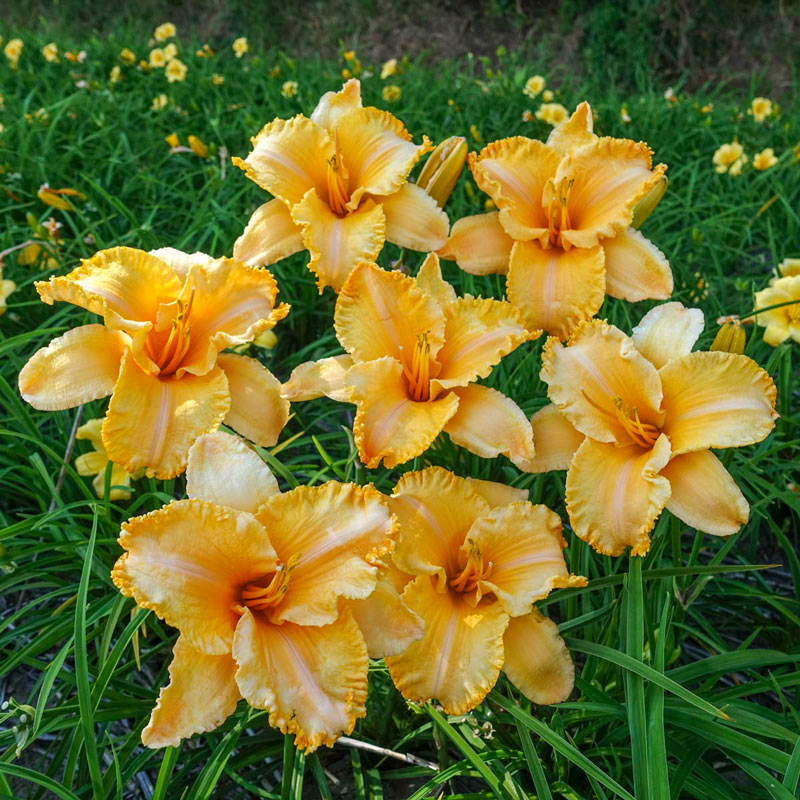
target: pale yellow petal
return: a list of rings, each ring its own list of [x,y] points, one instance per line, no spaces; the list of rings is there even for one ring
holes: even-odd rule
[[[368,598],[348,601],[348,605],[365,639],[370,658],[381,658],[402,653],[411,643],[421,638],[423,634],[423,624],[421,618],[404,604],[399,593],[390,579],[385,577],[379,579],[373,592]]]
[[[253,513],[268,499],[279,491],[278,483],[272,472],[255,451],[250,448],[238,437],[218,431],[200,436],[189,449],[186,473],[186,492],[189,497],[207,501],[215,504]]]
[[[393,557],[395,563],[401,570],[414,575],[438,575],[439,588],[444,590],[448,573],[457,573],[459,550],[474,521],[491,510],[484,482],[462,478],[440,467],[430,467],[423,470],[404,474],[397,483],[389,504],[399,523],[397,544]]]
[[[519,312],[526,327],[531,330],[542,330],[561,339],[566,338],[580,324],[590,319],[599,311],[605,296],[604,257],[602,247],[576,248],[565,251],[559,248],[544,249],[538,242],[515,242],[511,253],[506,288],[508,299]]]
[[[511,681],[531,702],[541,705],[558,703],[567,699],[574,685],[574,666],[568,650],[558,631],[558,626],[534,608],[531,613],[511,620],[503,636],[505,655],[503,670]]]
[[[508,614],[513,617],[528,614],[534,601],[546,597],[553,588],[586,585],[586,580],[578,576],[572,576],[567,568],[562,551],[566,543],[562,537],[562,525],[559,516],[545,506],[521,501],[496,508],[476,520],[467,535],[464,548],[476,547],[482,556],[484,565],[491,564],[491,570],[486,578],[477,582],[479,593],[486,595],[493,593]]]
[[[75,468],[79,475],[83,476],[96,475],[100,473],[104,473],[109,460],[104,452],[91,451],[78,456],[75,460]]]
[[[765,438],[774,427],[777,389],[770,376],[755,362],[746,356],[719,351],[713,352],[695,352],[669,361],[659,370],[663,386],[665,417],[662,430],[670,439],[673,454],[713,448],[740,447],[758,442]]]
[[[233,257],[253,266],[267,266],[305,249],[301,230],[294,221],[286,204],[276,198],[265,203],[253,212],[243,232],[234,242]]]
[[[733,479],[716,456],[709,451],[702,450],[675,456],[660,473],[670,481],[672,494],[666,508],[688,525],[698,530],[720,536],[729,536],[739,531],[749,518],[749,505]]]
[[[456,221],[445,244],[439,251],[441,258],[456,261],[460,268],[473,275],[484,275],[496,273],[505,274],[508,270],[509,261],[514,240],[506,233],[499,219],[499,212],[488,213],[463,217]]]
[[[447,240],[449,229],[449,220],[447,215],[438,205],[435,200],[416,184],[404,183],[399,190],[380,199],[386,222],[386,239],[398,246],[420,251],[435,251],[442,247]]]
[[[663,366],[672,358],[688,355],[704,328],[704,317],[701,309],[684,307],[680,302],[670,302],[656,306],[647,313],[633,329],[631,338],[638,351],[659,370]]]
[[[301,229],[304,243],[311,256],[308,267],[317,277],[317,282],[320,293],[328,284],[338,293],[353,269],[361,261],[374,261],[382,249],[385,239],[385,218],[381,205],[369,200],[365,201],[358,210],[342,217],[334,213],[315,191],[310,191],[292,210],[292,218]]]
[[[116,561],[111,578],[123,595],[133,598],[140,607],[151,609],[169,624],[180,629],[188,644],[210,655],[230,653],[239,614],[240,591],[243,585],[273,572],[276,566],[276,555],[262,526],[250,514],[194,499],[174,502],[158,510],[123,522],[119,543],[126,552]]]
[[[600,553],[618,556],[629,546],[633,555],[645,555],[650,547],[649,533],[670,497],[670,485],[668,480],[660,473],[671,457],[668,437],[661,435],[651,450],[632,445],[623,447],[586,439],[575,454],[567,474],[566,487],[566,503],[571,525],[575,533]]]
[[[330,131],[341,115],[362,105],[360,89],[360,81],[356,79],[350,79],[343,86],[341,90],[337,92],[329,91],[322,95],[310,117],[312,121]]]
[[[626,228],[612,237],[603,239],[602,246],[605,253],[606,291],[610,296],[633,302],[649,299],[668,299],[673,293],[673,278],[669,263],[663,253],[637,230],[633,228]]]
[[[230,654],[210,655],[191,647],[183,636],[179,636],[173,650],[173,659],[169,667],[169,684],[162,688],[148,723],[142,733],[142,743],[149,748],[178,747],[181,741],[197,733],[205,733],[215,730],[235,711],[240,695],[235,679],[236,664]]]
[[[288,492],[273,495],[256,511],[256,517],[266,530],[281,562],[296,560],[289,577],[288,589],[283,599],[269,615],[274,622],[287,621],[305,625],[324,625],[336,619],[339,598],[359,599],[369,596],[374,589],[378,575],[375,561],[392,549],[395,524],[386,498],[371,486],[362,487],[332,481],[317,487],[302,486]]]
[[[437,593],[429,576],[420,575],[403,592],[403,601],[422,618],[425,627],[423,637],[409,646],[402,654],[384,659],[392,679],[406,700],[420,702],[435,698],[449,715],[464,714],[479,704],[495,684],[503,663],[503,637],[509,618],[499,602],[494,602],[472,608],[460,593],[453,592]]]
[[[289,401],[282,396],[280,381],[255,358],[225,353],[218,356],[217,363],[227,377],[231,403],[230,408],[223,422],[259,446],[268,447],[275,445],[289,417]]]
[[[534,458],[519,466],[523,471],[537,473],[568,469],[573,456],[585,438],[558,409],[552,402],[535,413],[530,419],[535,450]]]
[[[562,155],[566,155],[580,148],[596,141],[598,137],[593,132],[593,118],[589,103],[584,101],[578,105],[572,115],[554,128],[549,134],[546,145]]]
[[[445,317],[437,302],[416,285],[414,279],[399,272],[382,270],[375,264],[364,263],[359,265],[352,273],[337,299],[334,324],[338,339],[356,361],[367,361],[389,356],[401,361],[413,353],[418,337],[426,333],[434,358],[444,340]]]
[[[94,449],[105,455],[105,451],[102,441],[102,428],[103,418],[95,418],[89,420],[83,424],[77,429],[75,438],[79,440],[86,440],[90,441]]]
[[[535,456],[532,428],[524,413],[515,402],[497,390],[477,384],[471,384],[465,387],[453,389],[453,393],[458,397],[458,407],[456,413],[447,423],[444,429],[454,443],[465,448],[483,458],[495,458],[499,455],[504,455],[520,468]]]
[[[26,401],[39,410],[62,410],[105,397],[112,393],[119,374],[122,357],[129,339],[125,334],[111,330],[99,324],[90,324],[68,331],[34,354],[20,371],[18,382],[20,394]]]
[[[150,475],[165,479],[174,477],[183,471],[186,465],[189,447],[202,434],[216,430],[228,412],[230,403],[227,380],[223,371],[217,368],[202,376],[186,375],[181,378],[161,378],[143,372],[126,352],[103,427],[103,440],[108,456],[131,472],[144,467]]]
[[[321,626],[302,626],[287,622],[281,625],[270,624],[262,615],[257,617],[246,610],[236,630],[233,654],[238,666],[236,677],[240,692],[250,705],[268,710],[270,725],[295,736],[295,746],[310,753],[322,744],[333,745],[338,736],[352,732],[356,719],[366,715],[368,655],[363,638],[351,614],[345,609],[335,622]]]
[[[435,394],[438,389],[447,389],[468,384],[480,378],[487,378],[501,358],[514,350],[521,344],[539,336],[529,332],[523,324],[520,313],[509,303],[487,298],[463,297],[444,305],[445,323],[444,343],[435,358],[441,366],[438,376],[431,381],[431,390]]]
[[[562,239],[578,247],[592,247],[602,239],[614,235],[631,224],[635,206],[655,185],[661,182],[666,166],[661,164],[652,170],[652,151],[642,142],[604,137],[567,155],[559,165],[555,177],[556,185],[570,184],[567,206],[569,215],[569,227],[561,231]]]
[[[418,289],[431,297],[443,308],[447,303],[455,302],[457,297],[452,285],[444,280],[442,276],[439,254],[432,252],[427,255],[416,276],[416,285]]]
[[[393,358],[387,357],[355,364],[347,373],[346,379],[351,401],[358,406],[352,430],[360,457],[368,469],[375,469],[383,459],[384,467],[391,468],[425,452],[456,412],[459,400],[453,392],[446,393],[435,400],[418,402],[409,398],[401,364]]]
[[[551,337],[543,349],[541,378],[548,386],[548,394],[551,400],[578,431],[598,441],[613,442],[626,445],[633,441],[630,431],[616,413],[619,406],[631,413],[635,409],[642,423],[659,426],[664,416],[660,410],[662,397],[661,380],[654,366],[640,354],[629,337],[604,321],[595,320],[581,326],[574,334],[567,347]]]
[[[479,154],[469,153],[469,165],[478,186],[490,196],[499,210],[499,219],[507,234],[517,240],[529,240],[544,235],[548,228],[546,212],[542,204],[543,191],[546,183],[556,172],[561,157],[556,152],[540,141],[518,136],[493,142],[484,147]]]
[[[353,364],[353,359],[348,353],[305,363],[298,365],[292,372],[288,381],[282,385],[281,390],[284,397],[291,402],[300,402],[326,396],[340,402],[349,402],[349,394],[345,387],[345,376],[347,371]]]
[[[345,167],[349,173],[350,199],[346,207],[352,210],[358,208],[365,194],[378,197],[390,195],[400,189],[414,165],[423,154],[433,149],[427,137],[423,137],[423,144],[415,145],[401,121],[388,112],[371,107],[353,109],[342,114],[336,121],[336,141]]]
[[[184,281],[190,272],[192,267],[206,263],[213,260],[211,256],[205,253],[198,251],[191,253],[186,253],[171,247],[163,247],[149,251],[149,254],[158,258],[167,264],[179,279],[180,281]]]
[[[291,207],[302,199],[309,189],[314,188],[323,195],[327,197],[327,177],[328,163],[335,153],[333,141],[325,129],[302,115],[298,115],[288,120],[277,119],[266,125],[252,141],[253,149],[246,159],[232,158],[233,163],[245,171],[248,177],[268,192]]]

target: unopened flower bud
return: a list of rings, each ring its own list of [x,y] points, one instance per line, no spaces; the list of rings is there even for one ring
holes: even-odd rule
[[[440,208],[444,206],[452,191],[460,175],[467,156],[468,147],[466,138],[453,136],[440,143],[430,155],[417,180],[417,184],[427,192],[436,202]]]
[[[632,227],[639,228],[650,215],[662,198],[668,186],[668,179],[664,176],[659,183],[656,184],[635,207],[633,213]]]
[[[721,326],[710,348],[711,351],[719,351],[740,354],[744,352],[746,341],[746,333],[742,324],[737,318],[726,322]]]

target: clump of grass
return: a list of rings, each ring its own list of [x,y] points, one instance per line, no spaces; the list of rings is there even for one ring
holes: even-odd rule
[[[224,42],[213,59],[193,55],[200,43],[181,43],[181,57],[189,66],[186,82],[168,84],[162,73],[123,65],[119,83],[108,80],[123,43],[145,58],[147,38],[60,43],[62,50],[87,48],[85,63],[46,64],[37,52],[44,42],[23,31],[26,49],[17,72],[0,62],[4,98],[0,133],[0,251],[32,240],[36,224],[53,217],[63,225],[51,258],[23,265],[19,250],[5,257],[4,276],[19,284],[0,323],[0,796],[12,797],[299,798],[303,796],[569,798],[792,798],[800,776],[800,641],[797,467],[800,445],[796,370],[790,342],[773,349],[750,329],[746,352],[776,377],[781,418],[772,436],[752,448],[726,452],[723,460],[751,504],[751,522],[727,541],[696,533],[665,512],[654,531],[652,549],[644,560],[600,557],[565,528],[570,569],[591,579],[588,588],[559,591],[541,605],[561,626],[580,673],[571,699],[555,707],[532,708],[503,678],[483,705],[464,717],[448,718],[433,705],[409,706],[394,689],[381,661],[371,664],[369,713],[352,736],[378,750],[343,744],[306,758],[266,723],[266,713],[243,706],[219,730],[160,752],[141,748],[140,735],[166,674],[175,632],[116,592],[109,579],[120,522],[183,495],[184,481],[137,480],[129,501],[99,500],[66,454],[77,412],[37,413],[19,399],[15,377],[29,356],[61,331],[90,320],[74,306],[40,304],[31,285],[109,245],[166,246],[226,255],[263,193],[230,165],[225,154],[246,154],[247,138],[273,117],[311,111],[318,95],[341,84],[341,63],[292,59],[277,50],[235,59]],[[791,149],[800,138],[796,98],[761,126],[745,113],[750,98],[716,88],[669,103],[657,86],[623,97],[606,84],[551,86],[566,107],[586,98],[597,112],[599,133],[646,140],[670,167],[670,189],[643,230],[669,257],[676,279],[675,299],[703,309],[708,327],[698,347],[708,349],[718,315],[749,312],[772,267],[785,256],[800,256],[800,170]],[[278,447],[262,454],[285,487],[334,479],[368,482],[389,491],[403,471],[432,464],[529,489],[532,500],[553,507],[565,521],[563,474],[523,475],[504,459],[481,460],[441,438],[428,453],[401,469],[365,471],[355,457],[348,406],[320,400],[298,405]],[[470,60],[429,69],[413,63],[391,79],[403,92],[391,108],[418,137],[466,134],[472,146],[514,134],[545,138],[546,125],[522,122],[522,111],[536,105],[520,91],[528,75],[548,69],[511,53],[497,67]],[[276,327],[277,348],[256,353],[283,380],[298,363],[339,351],[331,326],[334,296],[318,293],[301,254],[271,267],[292,313]],[[531,413],[547,401],[538,373],[541,342],[534,341],[504,359],[489,381]],[[781,161],[769,171],[717,176],[710,161],[716,146],[737,136],[749,153],[773,146]],[[451,220],[483,210],[485,199],[465,173],[447,207]],[[462,293],[502,296],[502,278],[473,278],[446,262],[444,275]],[[44,182],[81,191],[72,211],[53,210],[36,198]],[[647,308],[608,300],[601,315],[628,332]],[[200,136],[211,154],[171,153],[165,136]],[[384,105],[378,76],[363,79],[365,103]],[[299,82],[296,97],[280,93],[286,79]],[[103,413],[98,401],[83,409],[85,419]],[[388,246],[380,260],[387,267],[399,254]],[[165,109],[151,110],[154,96],[168,95]],[[405,256],[413,272],[423,256]],[[624,101],[632,122],[619,116]]]

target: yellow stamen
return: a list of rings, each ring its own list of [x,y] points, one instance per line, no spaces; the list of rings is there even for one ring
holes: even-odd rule
[[[478,546],[471,540],[468,540],[469,548],[465,564],[462,570],[456,577],[449,581],[449,585],[456,591],[466,593],[475,590],[479,581],[487,579],[491,574],[493,566],[491,561],[484,567],[483,557]]]
[[[343,215],[347,214],[347,204],[349,200],[348,181],[348,175],[342,161],[338,146],[338,135],[334,131],[334,153],[328,162],[327,177],[329,205],[336,214]]]
[[[416,338],[417,340],[414,348],[410,370],[403,358],[403,371],[408,383],[409,396],[412,400],[423,402],[430,399],[430,346],[426,332]]]
[[[642,422],[639,417],[637,407],[632,409],[625,405],[620,397],[614,398],[615,410],[613,414],[602,407],[582,390],[583,397],[601,413],[622,425],[627,434],[632,438],[635,444],[645,448],[652,447],[660,434],[660,430],[654,425]]]
[[[572,179],[563,178],[553,192],[548,203],[547,214],[550,246],[555,246],[569,249],[570,245],[562,239],[562,231],[571,228],[571,222],[569,213],[568,200],[573,183]]]
[[[156,349],[151,339],[146,342],[146,349],[149,356],[158,367],[160,375],[170,375],[176,371],[189,349],[191,342],[188,320],[196,291],[193,287],[185,307],[180,299],[177,300],[178,312],[176,319],[172,321],[172,328],[166,341],[160,349]]]
[[[292,571],[300,559],[300,554],[296,553],[285,563],[279,563],[267,584],[262,586],[257,582],[245,585],[241,592],[241,601],[245,606],[255,610],[263,610],[274,607],[279,604],[287,592]],[[270,576],[265,576],[262,580]]]

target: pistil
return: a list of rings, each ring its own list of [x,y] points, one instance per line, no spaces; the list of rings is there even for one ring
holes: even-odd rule
[[[171,324],[171,330],[165,343],[159,348],[153,344],[152,338],[148,338],[146,346],[148,354],[158,368],[160,375],[170,375],[176,371],[189,349],[191,341],[190,336],[189,316],[192,306],[195,292],[193,288],[185,307],[180,299],[176,301],[178,308],[178,314]]]
[[[614,398],[614,413],[609,412],[588,396],[585,391],[582,391],[584,398],[598,411],[621,425],[634,443],[644,448],[651,448],[660,435],[660,429],[653,424],[642,422],[640,418],[636,407],[631,408],[623,402],[622,398],[618,397]]]
[[[245,585],[241,592],[241,600],[243,605],[254,610],[264,610],[277,606],[281,601],[288,590],[291,575],[292,571],[300,559],[300,553],[294,555],[285,563],[279,563],[274,573],[261,579],[261,582],[256,582]]]
[[[476,589],[479,581],[487,579],[491,575],[493,564],[490,560],[484,567],[484,560],[479,548],[472,540],[468,540],[469,549],[464,567],[458,575],[449,581],[449,585],[457,592],[468,593]]]
[[[347,214],[347,204],[350,198],[348,189],[349,177],[340,155],[338,147],[338,138],[334,132],[334,153],[328,161],[327,176],[329,206],[336,214],[343,216]]]
[[[574,180],[564,178],[552,192],[548,203],[547,214],[550,246],[569,249],[569,243],[562,241],[562,231],[571,227],[568,203],[569,196]]]
[[[403,369],[408,385],[409,396],[413,400],[420,402],[430,400],[430,346],[426,332],[417,338],[412,356],[410,368],[403,358]]]

